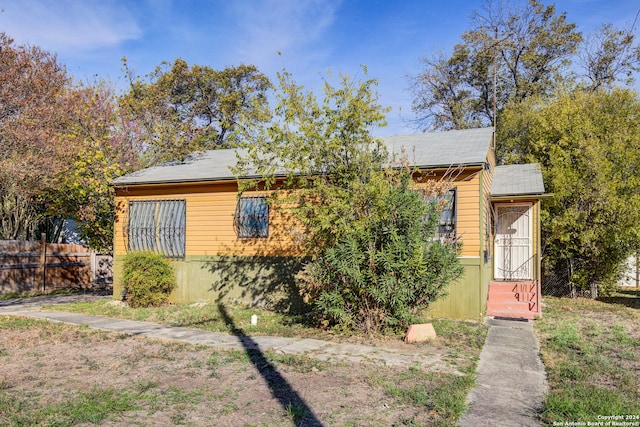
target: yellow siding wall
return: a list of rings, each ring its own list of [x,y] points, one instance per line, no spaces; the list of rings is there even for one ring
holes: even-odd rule
[[[223,182],[219,183],[190,183],[125,187],[116,189],[116,218],[114,234],[115,275],[119,277],[122,257],[127,251],[128,204],[132,201],[155,200],[186,200],[186,253],[184,259],[173,261],[178,273],[180,287],[172,296],[172,300],[183,302],[227,298],[253,302],[261,298],[270,298],[273,289],[288,296],[287,301],[293,298],[285,291],[291,287],[287,280],[294,276],[280,273],[277,266],[266,269],[260,264],[271,257],[281,257],[278,262],[286,262],[301,254],[295,244],[296,223],[287,211],[272,206],[270,210],[269,237],[265,239],[238,239],[234,227],[234,215],[237,202],[237,182]],[[440,316],[477,319],[485,309],[487,281],[484,274],[490,271],[483,262],[484,230],[481,226],[488,218],[484,211],[490,207],[485,198],[490,189],[492,173],[479,167],[458,172],[442,171],[427,174],[419,179],[417,186],[429,185],[423,181],[442,179],[443,175],[453,176],[451,185],[456,188],[456,232],[462,243],[462,262],[465,268],[464,278],[450,286],[449,296],[435,303],[429,311],[430,316]],[[113,295],[119,295],[121,283],[117,280]],[[266,192],[245,192],[244,196],[264,195]],[[239,259],[233,259],[232,255],[239,255]],[[261,258],[254,261],[251,257]],[[272,286],[270,280],[277,284]]]
[[[486,251],[489,259],[490,259],[493,253],[492,243],[493,241],[492,224],[493,220],[493,216],[491,212],[491,203],[490,201],[491,189],[493,178],[493,172],[495,168],[495,160],[490,168],[490,169],[483,172],[482,194],[483,200],[481,215],[482,227],[482,252]],[[489,159],[494,156],[490,156]]]
[[[483,201],[481,213],[482,231],[483,244],[482,249],[483,253],[481,255],[484,257],[485,250],[487,254],[486,262],[490,263],[493,256],[493,221],[492,204],[490,200],[493,177],[497,162],[495,151],[495,134],[492,134],[491,148],[487,154],[486,160],[488,168],[483,171],[482,184],[482,195]],[[488,285],[488,280],[482,282]],[[491,277],[493,277],[491,272]]]
[[[533,206],[532,205],[533,217],[533,249],[535,256],[534,260],[536,267],[534,271],[535,279],[541,280],[541,241],[540,230],[541,232],[540,223],[540,200],[532,200]]]
[[[456,189],[457,194],[456,219],[456,233],[462,243],[462,256],[478,257],[481,253],[480,216],[480,182],[482,171],[478,169],[459,173],[451,173],[451,171],[446,172],[453,180],[450,185]],[[443,173],[429,174],[425,179],[426,181],[443,179]],[[419,187],[429,184],[417,183]]]
[[[269,217],[269,238],[241,239],[237,238],[234,226],[234,215],[237,202],[237,184],[233,183],[183,184],[156,186],[140,186],[118,189],[116,197],[116,213],[114,250],[115,254],[125,254],[127,249],[126,228],[128,221],[128,203],[132,201],[174,199],[186,200],[186,256],[195,255],[221,255],[276,256],[297,255],[291,232],[293,222],[284,211],[271,207]],[[244,192],[245,197],[264,195],[264,192]]]
[[[127,253],[126,227],[128,223],[128,203],[132,201],[155,200],[186,200],[186,256],[202,255],[292,256],[301,255],[295,244],[296,225],[290,213],[272,206],[270,210],[269,229],[269,237],[265,239],[238,239],[234,227],[234,214],[237,202],[237,184],[233,182],[220,183],[173,184],[149,186],[135,186],[117,189],[116,198],[116,213],[114,250],[115,254],[123,254]],[[457,175],[452,183],[457,192],[456,218],[457,222],[457,233],[463,244],[462,255],[476,257],[481,255],[482,241],[480,231],[480,179],[482,170],[464,172]],[[246,197],[266,194],[266,192],[244,192]],[[437,174],[427,179],[440,179]]]
[[[493,256],[493,221],[492,204],[490,200],[494,171],[497,164],[495,149],[495,133],[492,137],[491,148],[487,154],[486,161],[489,167],[483,171],[482,186],[482,193],[483,201],[481,214],[483,246],[482,250],[487,253],[487,257],[485,261],[490,263]],[[488,285],[488,281],[482,281],[485,283]],[[493,277],[491,272],[491,277]]]

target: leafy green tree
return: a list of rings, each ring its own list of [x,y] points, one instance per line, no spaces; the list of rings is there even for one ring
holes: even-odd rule
[[[132,140],[132,133],[128,131],[129,124],[118,108],[117,99],[112,88],[104,82],[98,82],[92,86],[77,85],[69,89],[66,96],[68,111],[55,142],[77,147],[74,153],[67,159],[69,170],[61,180],[60,185],[52,195],[50,206],[50,213],[61,218],[74,218],[82,239],[92,248],[107,253],[112,251],[115,214],[113,182],[115,178],[138,168],[140,163],[136,147],[136,141]]]
[[[436,200],[413,186],[411,170],[405,168],[401,171],[389,169],[384,173],[372,170],[366,180],[353,180],[347,189],[350,198],[348,202],[355,214],[350,228],[330,247],[326,248],[322,256],[306,265],[300,275],[301,293],[306,299],[314,302],[314,308],[322,321],[346,329],[358,329],[368,333],[407,327],[418,319],[418,314],[432,302],[446,294],[447,286],[463,274],[463,268],[457,257],[459,248],[455,243],[433,239],[439,214]]]
[[[558,271],[569,271],[571,283],[579,287],[600,285],[606,287],[614,283],[621,263],[640,241],[640,101],[636,93],[626,90],[586,92],[578,89],[571,92],[565,92],[547,100],[538,99],[512,105],[504,111],[496,136],[505,147],[504,154],[506,162],[537,162],[541,164],[546,188],[554,196],[543,204],[542,222],[544,252],[547,266]]]
[[[410,86],[414,95],[413,108],[418,126],[424,129],[460,129],[492,125],[509,103],[522,101],[530,97],[547,96],[564,87],[583,87],[588,90],[610,89],[616,84],[633,84],[635,74],[640,70],[640,49],[631,30],[622,30],[606,24],[584,40],[576,25],[567,21],[566,13],[558,13],[554,5],[546,6],[536,0],[525,2],[504,2],[493,0],[485,3],[483,9],[474,13],[470,29],[461,35],[462,41],[454,46],[450,56],[442,53],[424,56],[422,70],[410,77]],[[575,60],[580,67],[571,67]]]
[[[107,84],[84,85],[73,82],[55,56],[35,46],[16,45],[9,36],[0,32],[0,239],[28,239],[39,238],[39,232],[46,231],[49,240],[59,236],[64,218],[76,218],[82,236],[93,248],[109,251],[112,244],[113,210],[113,196],[110,184],[115,177],[136,167],[137,155],[129,123],[120,115],[113,90]]]
[[[531,0],[525,5],[495,1],[485,3],[485,8],[473,16],[472,28],[462,34],[462,42],[455,45],[451,56],[440,55],[423,57],[423,71],[411,77],[411,86],[415,95],[413,109],[417,116],[417,124],[424,128],[447,129],[458,129],[490,125],[494,120],[494,90],[497,110],[501,110],[509,101],[518,101],[534,95],[551,94],[564,78],[572,57],[583,39],[575,24],[566,22],[566,14],[556,12],[555,5],[545,6],[536,0]]]
[[[388,157],[383,145],[369,134],[371,126],[385,126],[385,113],[389,110],[378,105],[378,95],[374,91],[377,81],[370,79],[356,83],[346,76],[340,76],[339,88],[332,86],[329,80],[325,80],[323,101],[319,102],[312,92],[305,92],[294,81],[288,71],[278,74],[280,89],[276,94],[275,120],[255,135],[248,136],[245,140],[246,154],[239,159],[235,172],[238,176],[255,174],[246,172],[252,170],[262,177],[267,190],[273,186],[276,174],[286,176],[279,188],[283,190],[293,190],[285,200],[289,204],[295,204],[295,212],[305,229],[304,234],[311,236],[303,242],[308,253],[313,253],[333,244],[351,227],[354,214],[349,203],[350,195],[348,191],[351,182],[367,176],[370,170],[381,170]],[[256,185],[254,181],[241,181],[241,190]]]
[[[189,66],[183,59],[176,59],[173,64],[163,62],[145,80],[135,76],[124,59],[124,66],[131,89],[120,99],[120,106],[133,122],[137,123],[137,136],[140,141],[140,151],[145,165],[151,165],[185,156],[196,151],[232,145],[238,141],[236,137],[239,125],[256,126],[268,120],[271,115],[267,100],[267,93],[272,87],[267,77],[251,65],[242,65],[218,71],[206,66],[195,65]]]
[[[556,271],[567,270],[572,284],[583,286],[613,283],[621,260],[637,245],[637,226],[626,220],[636,218],[629,208],[634,205],[639,187],[636,178],[627,173],[636,153],[635,95],[613,89],[618,84],[632,84],[640,63],[640,49],[631,30],[619,30],[608,24],[584,41],[574,24],[568,22],[564,13],[558,14],[554,6],[545,6],[537,0],[531,0],[525,5],[492,1],[474,15],[471,29],[462,35],[462,42],[455,46],[452,54],[424,58],[424,69],[411,79],[415,93],[414,110],[418,115],[417,123],[424,128],[446,129],[476,127],[497,123],[497,157],[504,163],[539,162],[543,167],[546,187],[556,196],[543,204],[543,229],[546,265]],[[583,72],[570,65],[577,57]],[[610,126],[615,123],[621,125],[616,130]]]
[[[412,184],[412,170],[387,168],[390,158],[383,145],[369,134],[371,126],[383,125],[387,109],[379,106],[375,80],[354,81],[341,75],[337,88],[325,80],[323,101],[319,102],[311,92],[304,92],[285,71],[279,75],[280,87],[274,121],[262,130],[240,157],[235,171],[238,176],[255,175],[264,177],[259,181],[240,181],[241,190],[254,187],[274,189],[273,200],[283,209],[290,209],[300,227],[296,232],[305,253],[312,258],[299,276],[302,295],[312,304],[319,318],[331,324],[373,332],[386,328],[404,327],[415,318],[416,313],[444,294],[447,285],[462,273],[457,257],[457,246],[452,242],[443,243],[433,239],[436,204],[425,202],[425,196]]]

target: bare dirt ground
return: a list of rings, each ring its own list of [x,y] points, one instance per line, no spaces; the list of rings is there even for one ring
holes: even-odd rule
[[[456,418],[434,400],[456,382],[469,380],[448,374],[423,372],[411,367],[401,369],[365,364],[331,364],[306,358],[239,351],[227,351],[91,330],[87,328],[32,320],[11,316],[0,316],[0,425],[106,425],[111,426],[152,425],[235,426],[328,425],[351,426],[452,424]]]

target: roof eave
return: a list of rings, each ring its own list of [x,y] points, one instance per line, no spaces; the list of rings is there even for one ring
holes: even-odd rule
[[[429,165],[414,165],[410,167],[417,168],[423,170],[431,169],[432,170],[465,168],[474,167],[483,168],[487,164],[486,160],[481,162],[475,162],[465,163],[451,164]]]
[[[164,180],[156,180],[140,181],[119,183],[115,182],[110,185],[117,188],[137,186],[154,185],[186,184],[203,183],[228,182],[232,181],[243,180],[263,179],[263,177],[259,175],[252,175],[250,176],[246,176],[238,177],[234,176],[222,177],[198,178],[188,179]],[[287,177],[283,174],[275,174],[273,177],[277,179]]]
[[[490,195],[491,201],[507,201],[515,200],[538,199],[548,199],[554,197],[553,193],[528,193],[524,194],[510,194]]]
[[[222,177],[220,178],[194,179],[164,180],[152,180],[129,182],[123,182],[121,183],[115,182],[111,185],[116,188],[139,186],[151,185],[180,184],[189,184],[196,183],[217,182],[234,181],[237,179],[234,177]]]
[[[253,175],[249,176],[237,177],[233,176],[202,178],[183,179],[167,180],[149,180],[129,182],[114,182],[110,185],[117,188],[137,186],[152,185],[177,184],[207,183],[233,181],[240,179],[262,179],[263,177],[259,175]],[[462,168],[470,168],[472,167],[483,168],[488,162],[473,162],[471,163],[450,164],[432,165],[418,165],[410,166],[422,170],[442,170]],[[287,176],[286,174],[275,174],[273,178],[283,178]]]

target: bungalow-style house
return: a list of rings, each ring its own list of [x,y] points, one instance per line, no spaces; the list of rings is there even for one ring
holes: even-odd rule
[[[138,171],[115,180],[116,210],[114,249],[114,296],[121,294],[121,264],[123,256],[131,250],[154,250],[171,260],[177,272],[178,286],[170,298],[177,302],[233,300],[251,303],[292,304],[298,296],[292,279],[301,262],[296,244],[297,229],[285,210],[265,203],[265,192],[247,190],[239,199],[237,180],[228,168],[236,163],[235,150],[213,150],[190,158],[183,162],[166,164]],[[464,277],[449,287],[448,296],[433,303],[429,310],[431,316],[481,320],[486,315],[505,316],[531,319],[540,315],[540,229],[539,202],[544,193],[542,175],[536,164],[496,166],[493,128],[476,129],[394,136],[382,139],[391,151],[405,150],[416,167],[434,180],[448,173],[453,180],[446,207],[441,217],[441,228],[454,235],[462,244],[461,261],[465,269]]]

